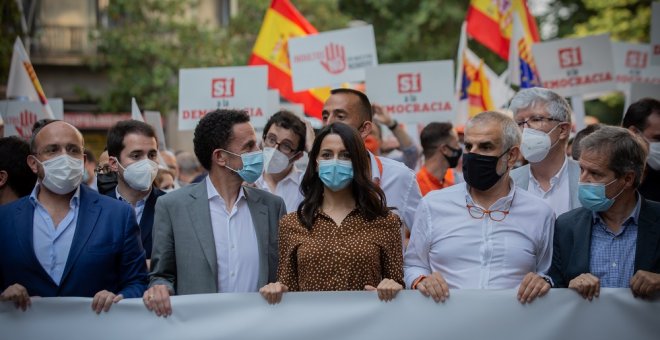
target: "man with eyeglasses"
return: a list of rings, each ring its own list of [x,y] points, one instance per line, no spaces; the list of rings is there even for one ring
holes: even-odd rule
[[[517,289],[517,299],[522,303],[528,303],[548,292],[552,283],[545,274],[549,268],[552,258],[552,248],[554,213],[546,203],[514,185],[508,174],[519,156],[520,133],[514,121],[502,113],[488,111],[480,113],[467,123],[465,131],[465,144],[466,152],[463,156],[463,172],[466,182],[428,193],[422,200],[417,211],[409,244],[404,257],[404,272],[406,285],[439,302],[448,298],[450,289]]]
[[[660,290],[660,203],[648,200],[638,191],[647,158],[648,152],[641,137],[621,127],[603,126],[581,142],[579,198],[583,206],[558,217],[555,225],[554,252],[550,274],[557,287],[573,289],[585,298],[591,300],[599,295],[600,287],[629,288],[635,297],[653,298]]]
[[[92,308],[96,313],[109,310],[113,304],[124,298],[135,298],[141,296],[146,286],[147,276],[145,254],[141,244],[139,228],[133,212],[128,205],[99,194],[81,183],[84,169],[83,137],[75,127],[62,121],[47,120],[37,122],[33,133],[27,162],[32,172],[37,174],[38,181],[31,194],[10,204],[0,207],[0,286],[1,292],[0,301],[12,301],[16,306],[25,310],[31,303],[30,296],[52,297],[64,296],[93,297]]]
[[[271,116],[265,126],[263,136],[263,145],[264,161],[263,174],[255,183],[257,187],[281,197],[285,202],[287,213],[297,211],[298,206],[304,198],[300,190],[300,185],[304,172],[295,167],[294,163],[304,155],[306,140],[306,127],[304,122],[292,113],[287,111],[280,111]]]
[[[511,175],[516,185],[547,202],[554,209],[556,216],[581,206],[577,196],[577,186],[580,170],[578,163],[565,155],[571,129],[571,109],[567,101],[562,97],[547,89],[541,88],[531,88],[519,91],[512,99],[509,108],[513,112],[515,120],[522,132],[521,152],[523,156],[529,163],[512,171]]]

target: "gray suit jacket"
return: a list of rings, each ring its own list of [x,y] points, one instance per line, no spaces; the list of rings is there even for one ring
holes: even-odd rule
[[[570,210],[581,207],[581,204],[578,198],[578,184],[580,173],[579,163],[569,157],[567,166],[570,196],[569,198]],[[511,171],[510,175],[517,186],[525,190],[528,190],[530,178],[530,165],[528,164]]]
[[[191,294],[214,293],[218,292],[218,272],[216,252],[205,180],[180,189],[159,198],[156,204],[153,231],[153,249],[151,261],[150,286],[161,284],[167,285],[171,292],[180,295]],[[280,218],[286,214],[285,204],[281,198],[259,189],[243,187],[254,226],[258,243],[260,260],[258,288],[270,282],[275,282],[278,264],[278,228]]]

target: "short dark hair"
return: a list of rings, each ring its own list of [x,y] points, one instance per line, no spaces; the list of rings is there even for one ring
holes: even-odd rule
[[[623,119],[622,126],[625,128],[629,128],[632,126],[636,127],[640,132],[644,130],[648,127],[648,117],[653,113],[660,114],[660,101],[652,98],[643,98],[630,105],[625,114]]]
[[[30,145],[29,143],[30,150],[32,154],[36,154],[37,152],[35,142],[37,134],[46,126],[54,122],[60,121],[61,120],[49,119],[41,119],[34,123],[32,129],[32,134],[30,138]]]
[[[91,162],[96,163],[96,158],[91,150],[85,148],[84,153],[86,157],[86,161],[88,162]]]
[[[426,126],[422,129],[420,136],[420,142],[423,149],[423,153],[425,158],[431,157],[433,153],[440,144],[447,143],[450,137],[453,126],[450,122],[431,122]]]
[[[296,151],[303,151],[305,146],[306,140],[306,128],[305,124],[301,119],[291,112],[285,110],[281,110],[276,113],[270,117],[264,128],[263,133],[263,139],[265,139],[270,128],[274,124],[284,129],[290,130],[299,137],[299,142]]]
[[[331,89],[331,94],[351,94],[357,96],[359,100],[358,102],[359,106],[359,113],[365,121],[373,121],[373,113],[372,106],[369,99],[368,99],[367,95],[360,91],[354,89],[346,88],[337,88],[332,90]]]
[[[30,194],[34,187],[38,176],[31,170],[27,163],[27,157],[31,153],[29,144],[25,141],[15,136],[0,138],[0,171],[6,171],[8,175],[7,184],[9,187],[19,198]]]
[[[118,122],[108,131],[107,138],[107,148],[109,156],[118,158],[122,151],[125,147],[124,142],[125,136],[129,134],[136,134],[145,136],[151,138],[155,138],[158,145],[158,141],[154,129],[149,124],[132,119]]]
[[[633,185],[636,189],[640,184],[648,153],[646,145],[640,136],[622,127],[608,126],[602,126],[601,128],[586,137],[580,142],[582,151],[592,151],[597,153],[601,156],[605,156],[609,157],[608,168],[614,172],[617,178],[622,176],[627,172],[634,171],[635,177]]]
[[[580,143],[585,137],[598,130],[603,126],[597,123],[595,124],[591,124],[586,127],[575,134],[571,147],[571,156],[574,160],[578,160],[581,153]]]
[[[322,142],[329,134],[338,134],[350,156],[354,174],[352,184],[352,195],[355,200],[357,208],[367,220],[372,220],[380,216],[387,216],[389,210],[386,205],[385,195],[381,188],[372,182],[370,168],[370,159],[363,141],[357,130],[343,123],[336,122],[321,129],[316,138],[309,154],[309,162],[305,173],[301,182],[300,189],[304,197],[297,210],[297,216],[299,220],[306,228],[311,230],[316,215],[323,202],[324,185],[318,175],[318,166],[316,160],[320,152]]]
[[[195,129],[193,142],[195,154],[201,165],[207,170],[211,170],[211,160],[213,151],[220,148],[225,149],[233,136],[233,126],[240,123],[245,123],[251,121],[246,111],[229,109],[218,109],[206,114],[199,122]]]

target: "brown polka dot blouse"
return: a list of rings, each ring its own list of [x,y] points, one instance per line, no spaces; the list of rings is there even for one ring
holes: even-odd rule
[[[404,286],[402,262],[401,222],[399,217],[391,212],[385,217],[379,217],[371,221],[366,220],[356,208],[338,225],[327,215],[319,211],[310,232],[299,221],[295,212],[286,215],[280,220],[279,233],[279,245],[280,259],[278,271],[278,281],[288,286],[290,291],[334,291],[363,290],[365,285],[377,286],[384,278],[393,279]]]

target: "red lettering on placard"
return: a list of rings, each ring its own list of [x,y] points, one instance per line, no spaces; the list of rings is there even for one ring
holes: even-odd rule
[[[635,50],[630,50],[626,52],[625,66],[629,68],[645,68],[647,64],[648,55],[644,52]]]
[[[235,87],[235,78],[216,78],[212,80],[212,95],[211,93],[212,98],[222,98],[233,97],[235,93],[234,91]]]
[[[388,113],[395,114],[418,113],[429,113],[447,111],[451,111],[452,107],[450,102],[428,102],[426,103],[414,103],[400,104],[386,105],[385,109]]]
[[[558,50],[559,56],[559,63],[561,68],[576,67],[582,65],[581,52],[580,47],[570,47],[564,48]]]
[[[550,89],[556,89],[579,86],[584,85],[590,85],[605,82],[612,81],[612,75],[608,72],[603,73],[598,73],[581,76],[576,76],[568,78],[564,78],[546,81],[542,82],[544,87]]]
[[[421,87],[421,73],[404,73],[397,76],[397,85],[399,93],[416,93],[421,92],[422,88]]]

